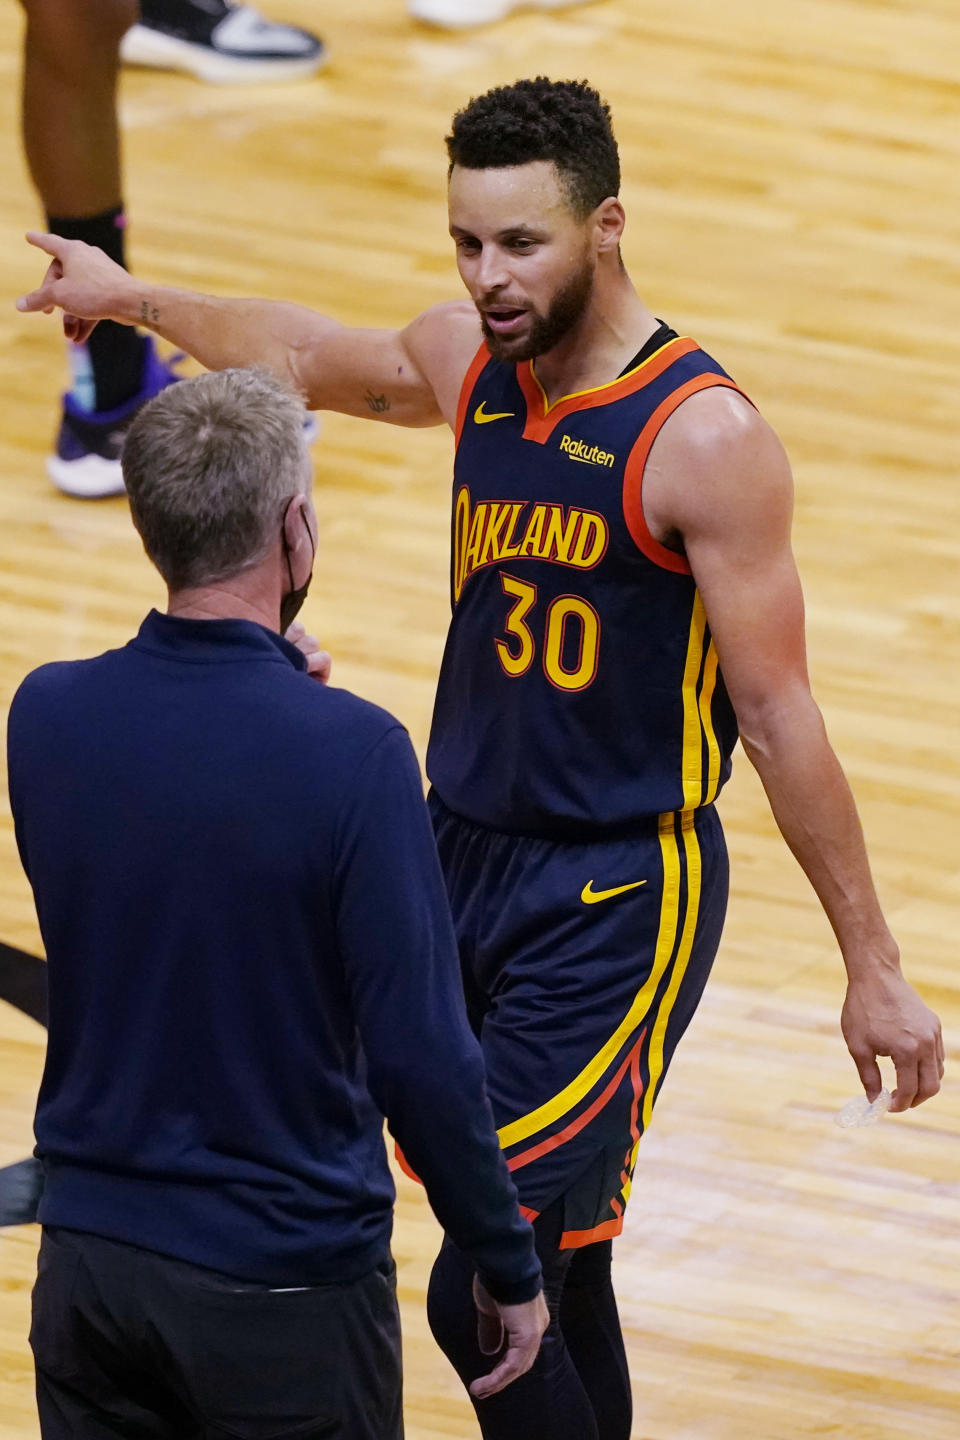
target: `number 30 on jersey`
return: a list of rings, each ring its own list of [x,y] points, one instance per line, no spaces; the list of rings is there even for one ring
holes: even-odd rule
[[[508,676],[518,677],[527,673],[537,658],[538,646],[543,670],[550,683],[563,691],[574,692],[587,688],[596,676],[599,656],[600,620],[596,610],[582,598],[572,595],[557,596],[540,614],[537,585],[500,571],[500,580],[505,595],[513,601],[504,623],[505,634],[494,641],[500,665]]]

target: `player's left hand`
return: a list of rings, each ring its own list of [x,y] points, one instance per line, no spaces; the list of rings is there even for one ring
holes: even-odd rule
[[[938,1092],[944,1071],[944,1045],[939,1019],[923,1002],[896,966],[882,965],[849,982],[841,1018],[841,1028],[849,1050],[855,1062],[868,1099],[872,1102],[880,1094],[881,1078],[877,1056],[891,1056],[896,1069],[897,1083],[890,1109],[894,1112],[902,1112],[927,1100]]]
[[[50,263],[40,287],[17,300],[16,307],[19,311],[51,313],[58,307],[63,311],[63,326],[66,337],[76,343],[86,341],[100,319],[111,319],[120,323],[135,324],[137,317],[137,282],[125,269],[114,262],[101,250],[85,243],[38,231],[28,231],[26,238],[30,244],[43,251],[50,257]]]
[[[324,684],[329,681],[332,667],[332,656],[321,648],[319,640],[314,636],[308,633],[302,623],[295,621],[288,628],[284,638],[303,653],[307,660],[307,672],[313,678]]]

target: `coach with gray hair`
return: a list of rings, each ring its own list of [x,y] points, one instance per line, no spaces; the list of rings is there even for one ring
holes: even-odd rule
[[[452,928],[412,747],[391,715],[310,675],[305,655],[282,636],[309,585],[317,534],[300,399],[261,371],[225,371],[172,385],[142,410],[129,432],[122,464],[135,526],[170,592],[167,613],[151,612],[129,644],[94,659],[42,666],[26,678],[12,704],[8,736],[11,799],[20,854],[34,891],[49,967],[49,1047],[34,1126],[46,1180],[39,1215],[43,1231],[31,1330],[43,1440],[116,1435],[154,1439],[401,1440],[399,1329],[390,1241],[394,1193],[384,1150],[382,1116],[423,1180],[439,1222],[476,1264],[483,1333],[506,1337],[477,1393],[491,1395],[532,1364],[546,1320],[537,1259],[494,1133],[479,1050],[466,1021]]]

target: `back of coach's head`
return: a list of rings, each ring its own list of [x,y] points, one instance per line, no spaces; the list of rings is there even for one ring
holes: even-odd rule
[[[122,468],[133,520],[147,553],[172,592],[213,585],[258,565],[278,542],[283,518],[292,498],[310,491],[310,466],[303,433],[304,411],[301,399],[278,379],[262,369],[238,369],[200,375],[171,385],[144,406],[128,430],[122,454]]]

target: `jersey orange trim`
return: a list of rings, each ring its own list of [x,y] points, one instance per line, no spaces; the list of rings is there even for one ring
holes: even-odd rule
[[[622,1233],[624,1217],[620,1217],[603,1223],[589,1230],[582,1230],[566,1231],[562,1234],[559,1246],[560,1250],[579,1248],[604,1240],[614,1238]]]
[[[456,415],[455,442],[458,447],[466,420],[469,403],[473,391],[480,374],[491,357],[486,343],[482,343],[472,360],[467,370],[461,387]]]
[[[639,1125],[639,1109],[644,1090],[639,1064],[639,1055],[636,1055],[631,1070],[631,1078],[634,1091],[630,1117],[630,1128],[632,1144],[625,1158],[625,1168],[621,1172],[622,1189],[621,1193],[623,1204],[615,1197],[611,1198],[610,1205],[617,1217],[622,1217],[624,1208],[629,1199],[632,1188],[632,1177],[641,1136]]]
[[[512,1172],[525,1166],[562,1145],[582,1131],[590,1122],[608,1103],[618,1088],[628,1068],[638,1066],[639,1054],[647,1034],[645,1026],[635,1043],[604,1090],[585,1111],[561,1131],[509,1160],[508,1168]],[[635,1093],[634,1110],[638,1098]]]
[[[394,1147],[395,1158],[399,1167],[403,1173],[417,1184],[422,1185],[423,1182],[409,1164],[399,1144],[395,1142]]]
[[[642,486],[645,467],[655,440],[665,422],[685,400],[698,391],[714,387],[730,388],[742,394],[735,382],[727,377],[711,373],[705,373],[688,381],[668,396],[654,412],[638,437],[625,466],[622,503],[624,518],[628,529],[639,550],[661,568],[688,576],[692,572],[686,558],[658,542],[648,529],[642,506]]]
[[[527,416],[522,438],[545,444],[556,426],[575,412],[610,404],[638,391],[657,378],[678,359],[701,348],[691,338],[680,337],[668,342],[647,359],[624,375],[602,385],[566,396],[549,405],[530,361],[516,366],[516,376],[526,402]]]

